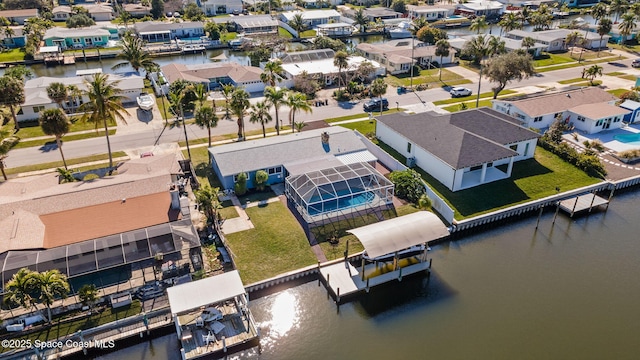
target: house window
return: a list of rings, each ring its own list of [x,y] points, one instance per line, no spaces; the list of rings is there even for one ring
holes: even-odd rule
[[[614,122],[619,122],[620,120],[620,118],[619,117],[615,117],[613,121]]]
[[[562,112],[559,112],[554,114],[554,119],[557,119],[562,116]]]
[[[278,174],[282,173],[282,167],[280,166],[275,167],[269,168],[266,170],[269,175]]]
[[[92,39],[96,42],[99,42],[103,40],[99,37],[94,37],[94,39]]]
[[[541,122],[542,120],[542,116],[539,116],[534,118],[534,122]]]
[[[74,38],[73,37],[72,42],[78,44],[76,43],[81,43],[81,39],[79,38]]]
[[[407,143],[407,153],[411,153],[412,145],[411,143]]]
[[[516,117],[521,120],[525,120],[527,118],[522,114],[518,113],[517,112]]]
[[[510,149],[514,151],[517,151],[518,145],[516,144],[509,146]]]
[[[582,116],[578,116],[577,119],[578,121],[585,122],[585,117]]]
[[[46,108],[43,106],[34,106],[33,108],[33,112],[36,113],[38,113],[44,110]]]
[[[603,122],[602,118],[601,120],[599,120],[597,121],[595,126],[598,127],[602,126]]]
[[[530,148],[530,143],[527,142],[525,146],[524,155],[524,156],[528,156],[529,146]]]

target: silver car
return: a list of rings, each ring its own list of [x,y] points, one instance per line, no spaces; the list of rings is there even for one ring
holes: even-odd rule
[[[458,97],[469,96],[473,93],[472,92],[470,89],[462,87],[455,87],[450,90],[451,97]]]

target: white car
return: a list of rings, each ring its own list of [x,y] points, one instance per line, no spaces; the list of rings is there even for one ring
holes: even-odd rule
[[[631,64],[631,65],[633,68],[637,68],[640,67],[640,58],[636,59],[634,59]]]
[[[451,97],[458,97],[469,96],[473,93],[472,92],[470,89],[462,87],[455,87],[450,90]]]

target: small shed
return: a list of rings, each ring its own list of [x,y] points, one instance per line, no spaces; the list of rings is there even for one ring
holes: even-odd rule
[[[640,113],[640,102],[638,102],[631,100],[626,100],[618,106],[622,108],[631,111],[631,113],[627,113],[623,118],[623,121],[627,123],[634,123],[638,121],[638,116]]]

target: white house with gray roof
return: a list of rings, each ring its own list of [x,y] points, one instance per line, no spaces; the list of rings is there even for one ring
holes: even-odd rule
[[[86,86],[84,80],[91,77],[76,76],[74,77],[56,78],[52,77],[40,77],[27,80],[25,84],[25,101],[21,106],[16,117],[18,121],[23,121],[37,119],[42,111],[46,109],[56,108],[57,104],[50,99],[47,94],[47,88],[51,83],[58,82],[67,85],[74,85],[80,90],[86,90]],[[144,82],[142,77],[136,75],[122,76],[109,74],[108,82],[119,81],[118,87],[121,91],[118,95],[123,96],[123,103],[135,103],[137,96],[141,93],[144,88]],[[89,100],[85,94],[78,98],[70,98],[62,104],[64,110],[69,113],[73,113],[82,104]]]
[[[506,35],[506,37],[518,40],[521,40],[526,37],[531,37],[537,42],[545,45],[548,47],[543,51],[552,52],[565,50],[568,45],[566,41],[567,36],[576,30],[570,29],[553,29],[541,31],[532,32],[521,30],[515,30],[509,31]],[[606,48],[610,37],[609,35],[604,35],[602,39],[600,37],[597,33],[587,32],[579,32],[585,40],[584,48],[591,49]]]
[[[477,35],[467,35],[454,38],[448,40],[451,47],[458,51],[462,51],[466,43],[472,40]],[[509,52],[524,49],[522,45],[522,39],[519,40],[502,36],[497,37],[505,43],[505,49]],[[536,43],[529,48],[529,52],[535,57],[540,56],[542,51],[544,51],[547,49],[547,45],[540,43]]]
[[[559,116],[572,128],[591,134],[604,130],[613,129],[621,127],[623,117],[630,111],[614,106],[618,98],[597,87],[588,87],[579,89],[536,96],[530,96],[515,100],[492,100],[493,109],[510,116],[522,122],[524,127],[541,129],[548,128]]]
[[[451,191],[463,190],[483,184],[509,178],[515,162],[533,157],[539,135],[529,129],[522,127],[517,120],[488,108],[480,108],[444,115],[432,113],[409,114],[401,113],[386,115],[377,118],[376,137],[400,153],[443,184]],[[506,169],[497,167],[506,164]]]
[[[192,22],[188,21],[176,23],[159,22],[142,22],[134,24],[134,31],[144,40],[150,42],[168,42],[175,39],[192,38],[197,38],[205,36],[204,25],[202,22],[196,21]]]
[[[331,127],[306,131],[275,137],[264,138],[210,147],[211,165],[224,189],[233,189],[237,175],[244,172],[248,175],[247,188],[253,188],[256,170],[265,170],[269,175],[268,185],[282,183],[289,174],[301,174],[310,171],[345,164],[360,162],[375,164],[377,158],[367,151],[366,145],[358,138],[352,130],[340,127]],[[327,133],[329,138],[326,146],[322,140],[322,133]]]

